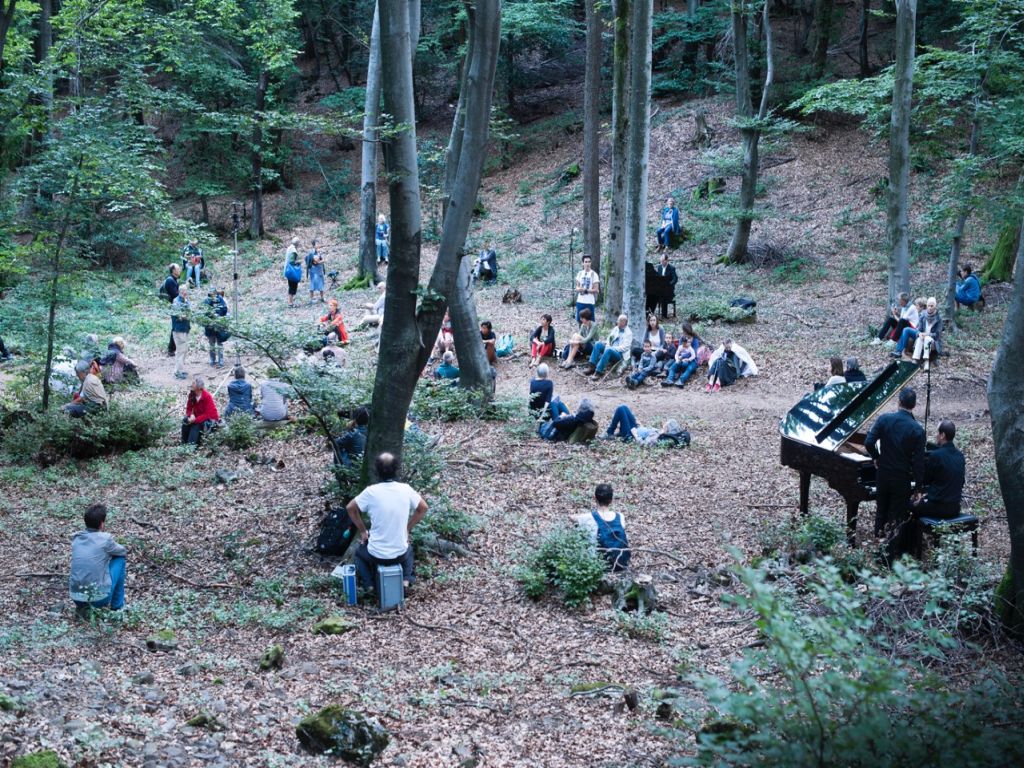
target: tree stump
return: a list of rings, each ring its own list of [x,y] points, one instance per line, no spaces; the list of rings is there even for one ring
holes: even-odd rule
[[[631,578],[625,578],[617,581],[614,586],[613,607],[616,611],[635,611],[642,615],[653,612],[657,607],[657,595],[652,576],[643,574]]]
[[[706,110],[701,109],[696,112],[694,117],[695,121],[695,132],[691,140],[692,145],[698,149],[707,149],[711,147],[713,136],[713,131],[708,124]]]

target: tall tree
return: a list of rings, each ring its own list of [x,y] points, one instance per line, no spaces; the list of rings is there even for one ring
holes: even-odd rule
[[[863,0],[859,25],[858,55],[859,69],[859,73],[861,77],[869,77],[871,74],[871,69],[869,55],[869,25],[871,13],[871,0]]]
[[[833,0],[815,0],[814,19],[816,34],[812,60],[815,77],[819,78],[823,76],[826,69],[828,48],[831,37],[833,22]]]
[[[629,127],[629,65],[631,0],[613,0],[613,83],[612,106],[612,190],[609,222],[608,257],[602,277],[605,310],[610,314],[617,315],[623,307],[623,280],[625,265],[626,174],[625,174]]]
[[[895,0],[897,12],[896,29],[896,58],[893,75],[894,81],[890,122],[888,206],[887,211],[890,252],[889,261],[888,300],[891,307],[900,292],[909,291],[910,283],[909,267],[910,257],[909,218],[910,132],[913,79],[915,58],[915,32],[917,0]]]
[[[740,208],[731,240],[723,261],[730,263],[740,263],[746,261],[754,208],[759,167],[759,141],[762,128],[767,117],[769,92],[774,76],[774,56],[769,11],[770,2],[764,2],[762,27],[765,40],[766,60],[766,74],[758,111],[755,116],[753,108],[748,28],[748,17],[755,4],[746,0],[733,0],[732,16],[735,57],[737,122],[740,130],[743,150],[743,160],[739,204]]]
[[[378,3],[374,3],[373,19],[370,37],[365,90],[364,122],[361,152],[360,233],[359,258],[359,277],[368,277],[372,283],[378,282],[375,236],[376,217],[377,147],[379,134],[381,77],[380,58],[380,15]]]
[[[652,34],[653,0],[634,0],[631,20],[629,126],[626,159],[626,207],[624,244],[625,258],[623,297],[623,313],[627,315],[633,328],[638,329],[645,327],[645,311],[646,218],[648,195],[648,178]]]
[[[974,101],[973,120],[972,118],[964,183],[966,188],[959,197],[961,201],[954,226],[947,269],[947,285],[944,310],[947,331],[956,331],[955,297],[957,277],[964,233],[968,216],[973,206],[973,178],[975,174],[981,129],[980,96],[976,95]]]
[[[367,460],[385,450],[401,456],[405,423],[409,404],[463,265],[462,251],[477,196],[485,158],[500,31],[501,0],[478,0],[472,19],[474,43],[465,81],[465,121],[458,170],[448,201],[436,263],[427,287],[419,284],[421,245],[421,215],[408,13],[402,0],[380,0],[383,109],[395,120],[395,133],[383,144],[392,216],[392,251],[387,284],[387,306],[382,329],[379,361],[374,384],[371,422],[366,453]]]
[[[601,66],[603,57],[601,16],[597,4],[598,0],[584,0],[586,19],[586,55],[584,93],[583,160],[583,252],[591,256],[593,269],[600,272],[601,238],[599,192],[600,186],[599,141],[601,89]]]

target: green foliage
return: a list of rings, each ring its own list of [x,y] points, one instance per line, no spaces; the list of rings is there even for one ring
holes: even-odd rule
[[[476,390],[453,386],[450,382],[423,379],[415,389],[411,410],[419,418],[423,419],[449,422],[482,418],[489,420],[506,420],[519,409],[519,404],[506,399],[486,400]]]
[[[242,412],[236,412],[224,420],[224,425],[219,429],[209,434],[205,441],[209,447],[217,447],[222,446],[234,450],[242,450],[252,447],[259,442],[260,432],[253,417],[249,414]]]
[[[668,617],[663,613],[657,612],[615,611],[613,613],[616,629],[627,637],[659,643],[663,642],[667,634],[668,628]]]
[[[729,67],[723,62],[708,59],[705,54],[707,44],[714,45],[728,29],[729,15],[723,12],[723,3],[713,1],[702,3],[692,18],[685,11],[668,9],[656,13],[653,18],[652,46],[654,59],[652,94],[656,96],[679,96],[693,94],[705,95],[716,92],[722,87],[724,79],[728,79]]]
[[[747,310],[737,307],[731,307],[729,300],[721,297],[707,296],[693,298],[680,308],[679,315],[691,321],[723,321],[727,323],[748,322],[754,315],[754,310]]]
[[[517,570],[516,576],[528,598],[539,599],[551,588],[556,591],[566,606],[572,608],[581,607],[598,588],[605,573],[605,563],[597,553],[591,537],[587,532],[574,527],[553,531],[543,537],[526,559],[526,563]]]

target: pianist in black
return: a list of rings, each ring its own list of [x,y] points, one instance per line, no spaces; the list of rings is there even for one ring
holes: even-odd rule
[[[661,290],[655,291],[648,290],[646,303],[647,314],[654,314],[655,310],[660,306],[660,317],[665,320],[668,316],[668,304],[674,300],[674,292],[678,279],[677,270],[669,263],[668,254],[663,252],[660,257],[658,266],[654,268],[659,281]]]
[[[923,487],[924,471],[925,432],[912,413],[916,405],[916,393],[911,387],[905,387],[899,394],[899,410],[879,417],[866,436],[865,447],[877,466],[877,506],[874,527],[874,535],[879,538],[886,530],[891,531],[889,554],[894,557],[908,549],[903,539],[909,535],[909,526],[902,525],[909,519],[909,507],[912,479],[919,488]]]
[[[960,515],[963,486],[965,482],[965,460],[962,453],[953,443],[956,432],[955,424],[949,420],[943,420],[939,425],[936,440],[936,448],[928,452],[925,462],[925,492],[915,494],[911,507],[913,517],[928,517],[942,519],[951,519]]]

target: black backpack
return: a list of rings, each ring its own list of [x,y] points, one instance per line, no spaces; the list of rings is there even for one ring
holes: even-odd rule
[[[343,556],[356,536],[356,529],[345,508],[335,508],[328,512],[321,524],[321,529],[316,542],[315,549],[319,554],[327,556]]]

